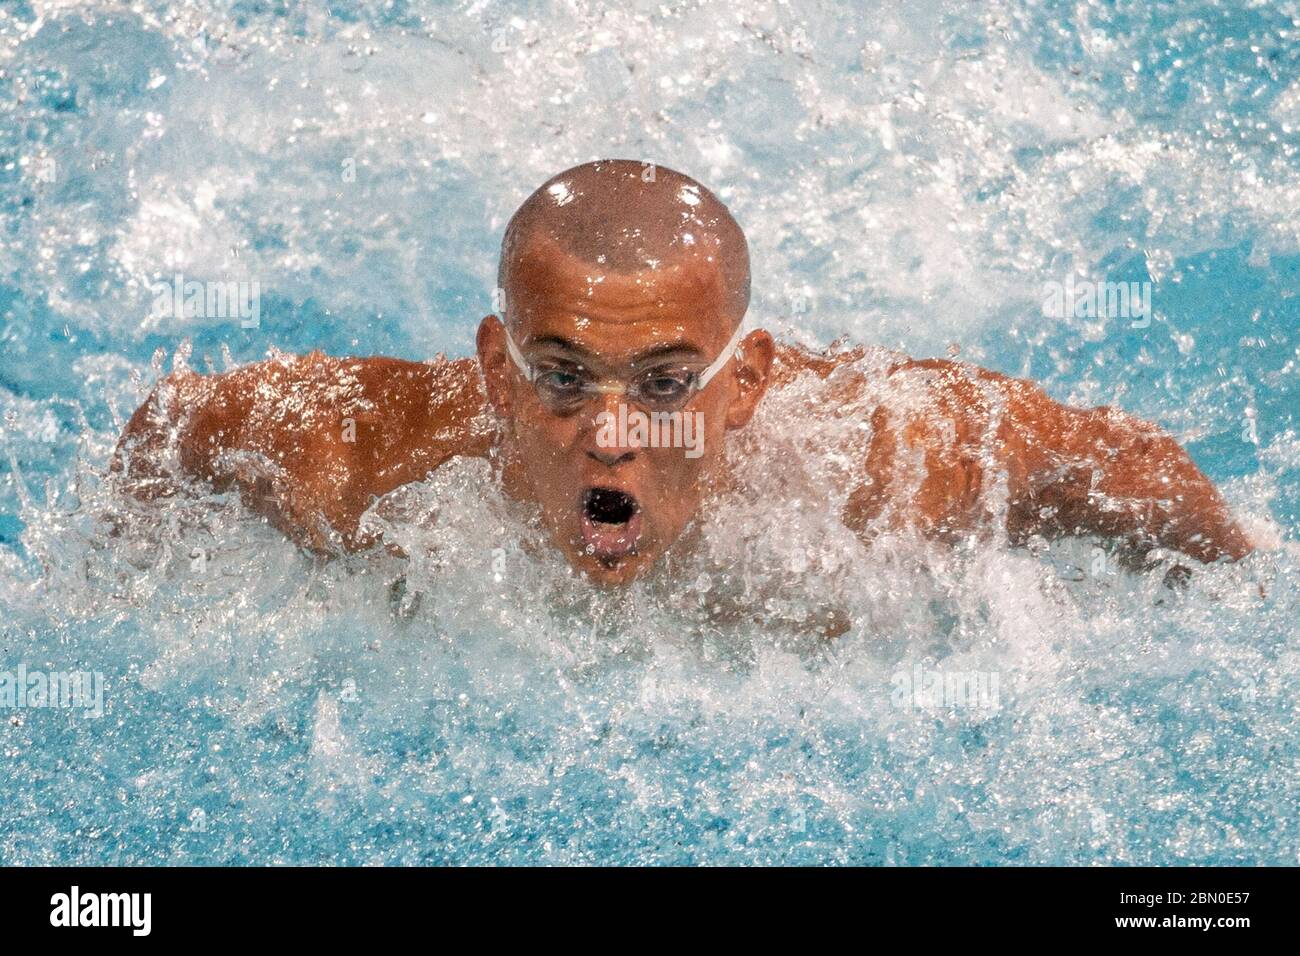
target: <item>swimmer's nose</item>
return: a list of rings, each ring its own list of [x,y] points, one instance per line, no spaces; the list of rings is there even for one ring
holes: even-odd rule
[[[633,460],[635,456],[634,452],[629,450],[618,454],[611,449],[598,449],[588,451],[589,456],[607,466],[612,467],[624,462]]]
[[[587,455],[609,467],[633,460],[641,446],[637,430],[633,427],[627,427],[628,417],[634,410],[626,406],[621,413],[620,408],[625,402],[624,396],[616,394],[604,394],[593,411],[593,429],[588,441]],[[601,427],[601,422],[610,421],[613,427]],[[601,415],[602,411],[612,417],[606,419]]]

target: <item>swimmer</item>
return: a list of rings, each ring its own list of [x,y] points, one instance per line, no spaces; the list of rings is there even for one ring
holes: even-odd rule
[[[505,493],[538,506],[548,537],[574,567],[599,584],[624,584],[655,564],[729,479],[724,433],[747,426],[767,391],[787,387],[804,375],[827,379],[864,352],[817,353],[775,342],[766,330],[742,331],[751,290],[746,236],[719,199],[689,176],[635,161],[615,160],[583,164],[547,180],[515,213],[504,235],[497,278],[505,305],[478,325],[476,358],[414,362],[390,358],[278,357],[213,376],[181,371],[166,378],[129,420],[111,466],[128,492],[142,498],[231,490],[305,548],[329,554],[377,545],[358,525],[374,501],[458,456],[491,457]],[[1015,542],[1072,535],[1115,539],[1134,556],[1162,547],[1204,562],[1241,558],[1253,548],[1218,491],[1171,436],[1113,407],[1079,409],[1056,403],[1034,384],[961,362],[899,357],[882,372],[886,381],[921,393],[925,400],[898,409],[883,403],[863,413],[870,435],[844,488],[843,521],[863,538],[903,525],[944,541],[994,533]],[[835,383],[847,408],[867,384],[850,374]]]

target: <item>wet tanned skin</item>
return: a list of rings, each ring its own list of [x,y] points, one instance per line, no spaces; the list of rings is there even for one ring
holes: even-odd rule
[[[423,478],[454,455],[486,456],[492,442],[476,363],[470,359],[418,363],[388,358],[341,359],[317,354],[256,363],[220,375],[176,374],[170,376],[130,418],[113,464],[130,494],[146,499],[180,492],[175,469],[209,484],[214,492],[238,489],[244,501],[301,545],[323,553],[373,544],[357,534],[358,518],[379,495]],[[169,446],[178,449],[179,461],[169,462]]]
[[[478,328],[477,359],[416,363],[387,358],[336,359],[319,354],[257,363],[214,377],[181,372],[164,382],[130,420],[113,465],[130,492],[144,498],[178,492],[176,469],[219,490],[237,488],[247,502],[305,547],[324,552],[371,546],[358,532],[358,519],[377,497],[426,476],[454,455],[484,457],[496,445],[506,493],[537,503],[555,546],[595,583],[625,583],[659,560],[726,476],[725,431],[746,426],[768,387],[781,387],[800,374],[827,375],[855,353],[825,356],[775,344],[763,330],[748,333],[737,356],[684,410],[704,415],[703,456],[688,459],[680,448],[599,447],[595,415],[616,409],[621,396],[601,395],[571,415],[553,414],[507,357],[503,321],[488,315]],[[1007,474],[1005,534],[1017,543],[1034,536],[1085,534],[1121,539],[1137,550],[1166,546],[1203,561],[1245,556],[1252,548],[1213,485],[1170,436],[1113,408],[1074,409],[1052,401],[1035,385],[962,363],[905,359],[887,372],[927,393],[926,413],[898,422],[883,407],[872,413],[873,438],[862,459],[862,483],[851,489],[843,520],[865,538],[886,526],[909,524],[938,539],[994,530],[985,508],[985,455]],[[529,358],[577,355],[600,376],[626,377],[646,350],[673,344],[673,360],[706,366],[723,350],[748,302],[748,262],[743,237],[719,201],[688,178],[660,167],[653,183],[642,183],[643,164],[614,161],[570,169],[537,191],[512,222],[503,251],[502,278],[512,336]],[[583,489],[596,486],[626,491],[637,500],[644,523],[634,552],[612,561],[587,553],[580,531]],[[908,472],[919,453],[924,475]]]

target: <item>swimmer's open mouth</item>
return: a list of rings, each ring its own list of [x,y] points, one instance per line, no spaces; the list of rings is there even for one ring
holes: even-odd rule
[[[607,488],[590,488],[584,493],[582,501],[582,525],[583,541],[587,552],[603,559],[616,559],[635,553],[642,526],[641,509],[635,497],[625,492]]]
[[[598,488],[591,488],[584,494],[584,513],[595,522],[611,524],[625,524],[638,512],[636,499],[627,493],[612,489]]]

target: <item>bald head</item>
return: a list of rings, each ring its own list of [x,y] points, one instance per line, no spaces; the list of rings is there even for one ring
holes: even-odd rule
[[[631,279],[665,270],[687,269],[707,274],[717,286],[730,325],[738,324],[748,307],[750,282],[748,252],[744,234],[721,201],[703,186],[684,174],[632,160],[602,160],[571,168],[549,179],[520,206],[508,225],[503,242],[498,277],[509,310],[514,285],[521,272],[533,272],[544,258],[560,256],[582,265],[594,276],[614,276]]]

